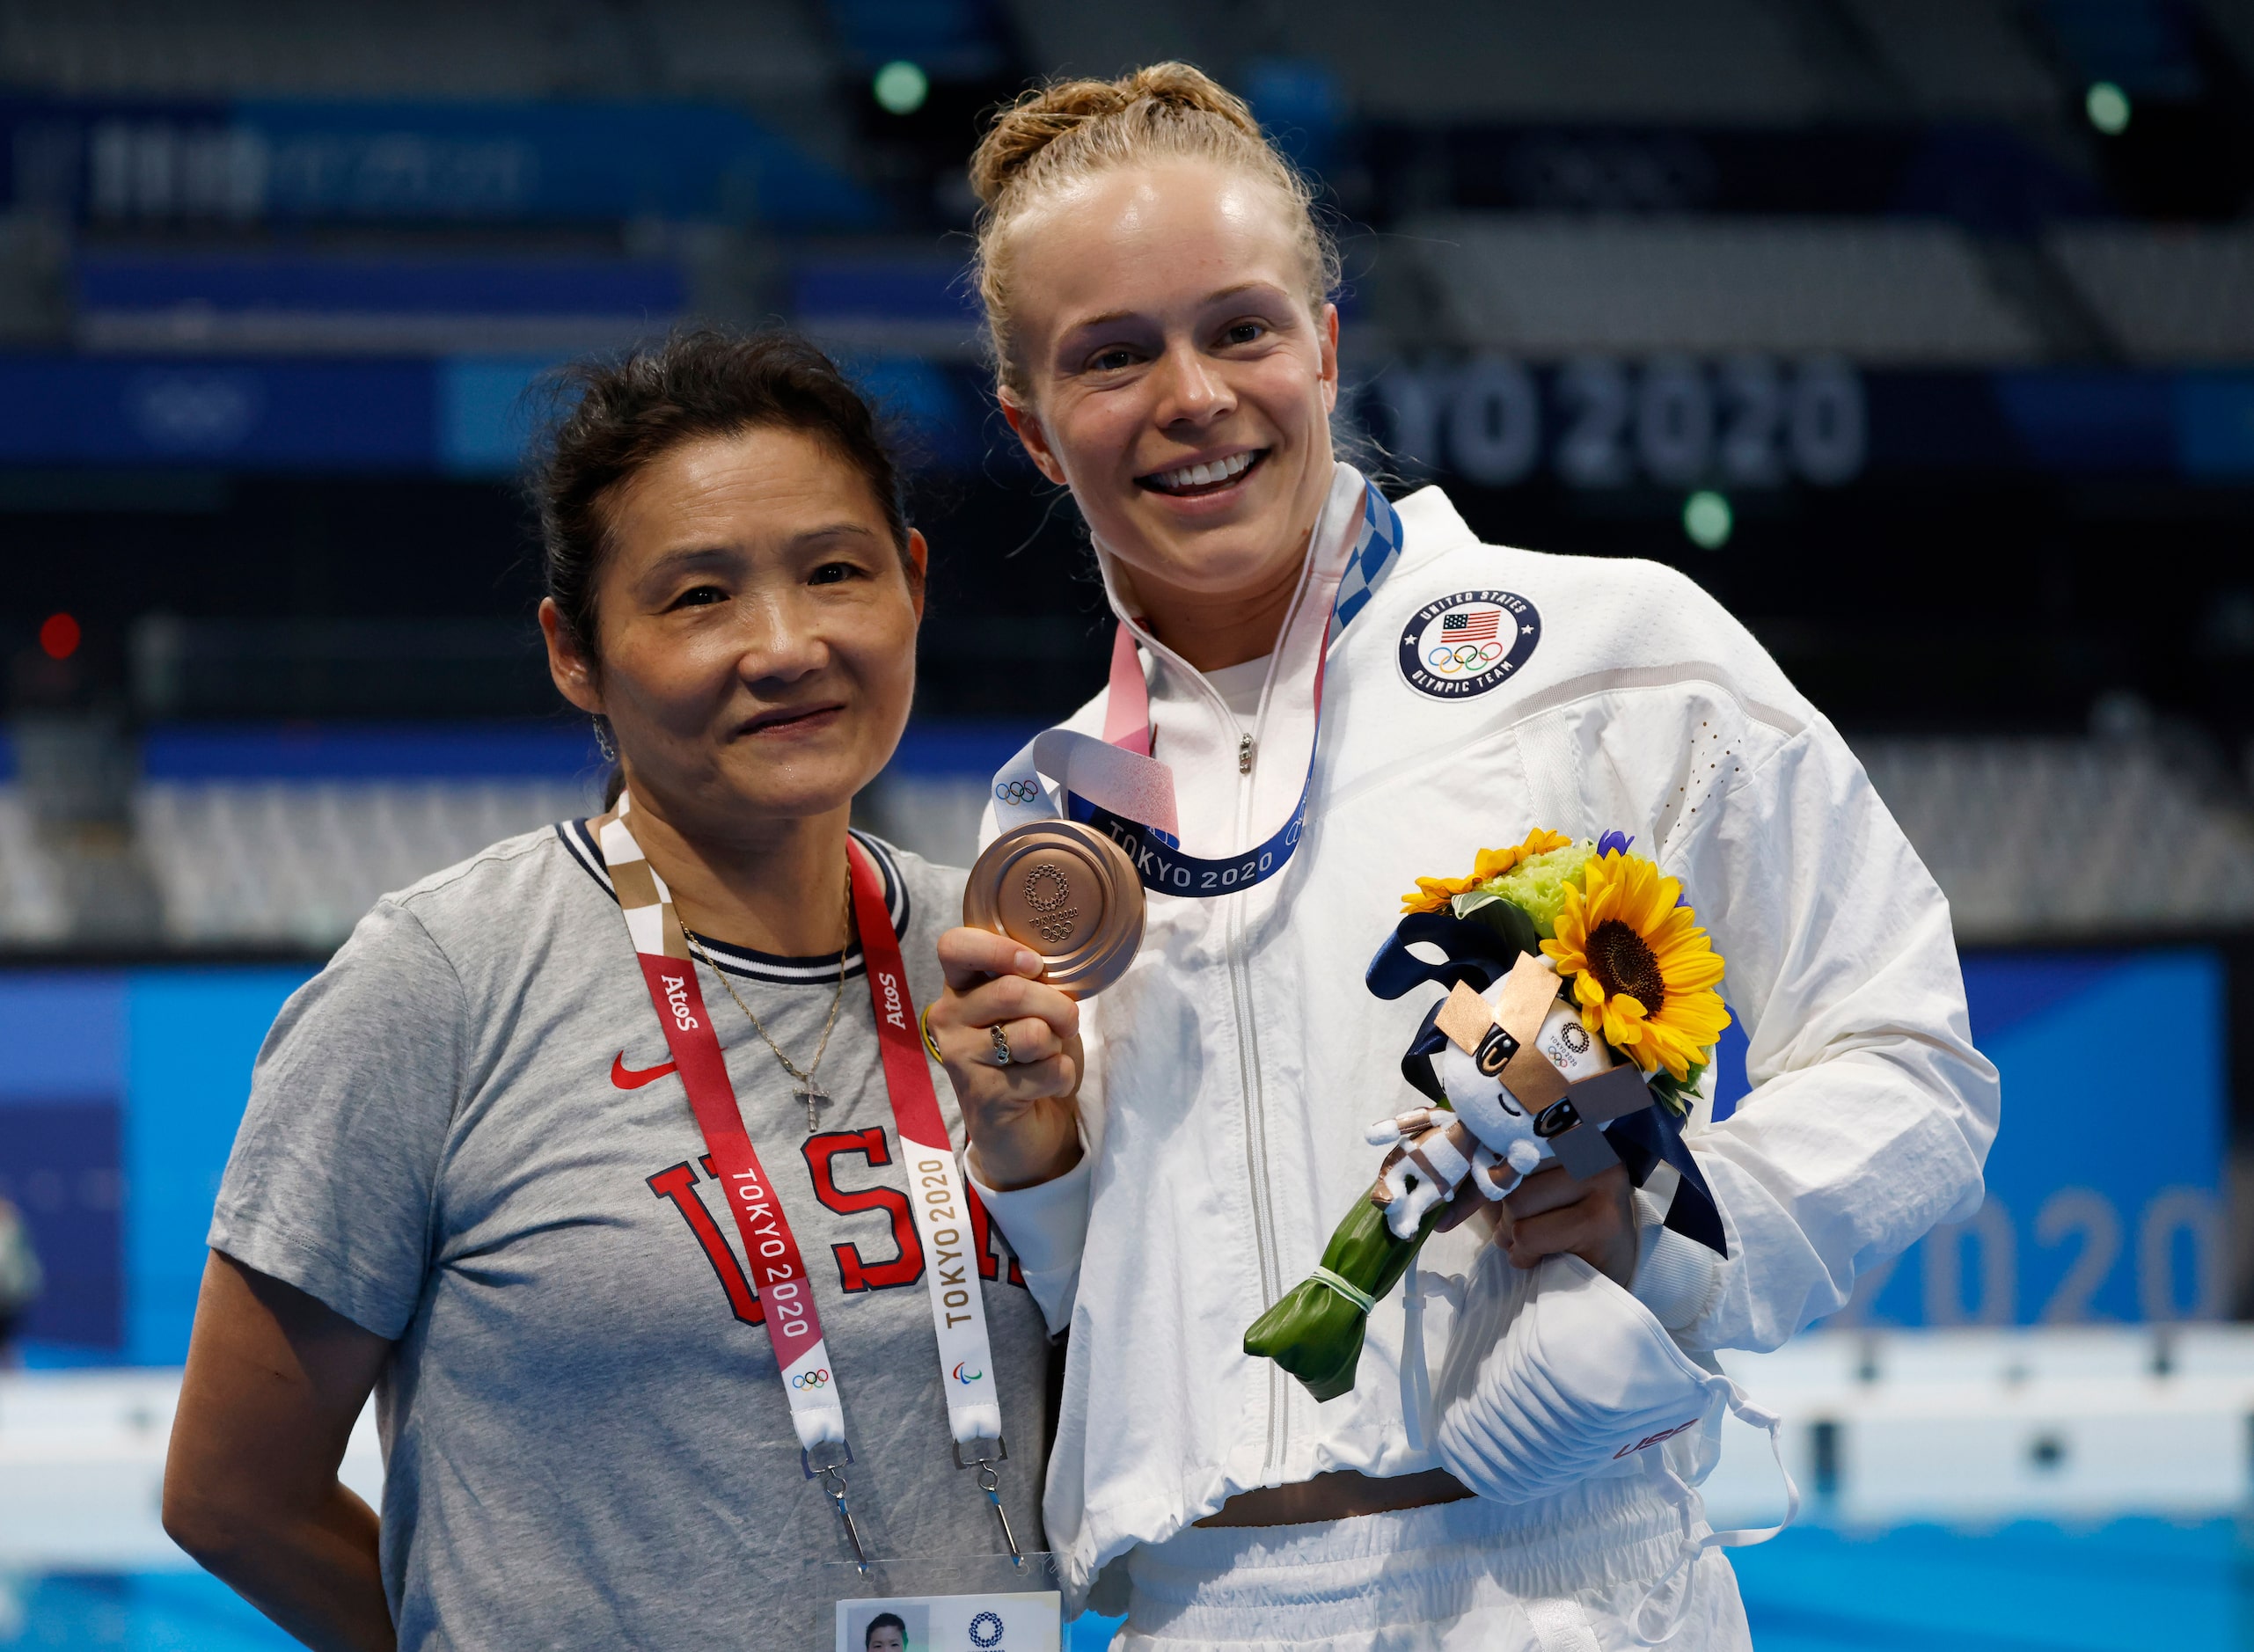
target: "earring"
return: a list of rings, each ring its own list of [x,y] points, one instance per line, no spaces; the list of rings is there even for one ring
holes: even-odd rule
[[[615,763],[619,756],[607,717],[597,714],[592,720],[593,730],[598,750],[604,761]]]

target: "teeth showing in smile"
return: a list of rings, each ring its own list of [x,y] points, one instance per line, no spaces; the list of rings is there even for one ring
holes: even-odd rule
[[[1159,472],[1150,478],[1151,484],[1160,490],[1172,492],[1213,485],[1232,479],[1249,468],[1258,456],[1257,452],[1243,452],[1211,463]]]

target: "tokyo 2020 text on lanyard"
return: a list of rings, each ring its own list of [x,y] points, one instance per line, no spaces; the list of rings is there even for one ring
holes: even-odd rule
[[[798,1438],[806,1477],[824,1483],[861,1571],[869,1561],[851,1512],[845,1469],[855,1460],[846,1436],[841,1378],[828,1353],[809,1276],[781,1200],[749,1138],[688,945],[666,885],[640,850],[627,823],[632,800],[624,794],[597,837],[657,1015],[742,1237]],[[1014,1563],[1022,1557],[999,1494],[998,1464],[1006,1457],[965,1187],[940,1111],[879,874],[865,852],[849,838],[847,851],[855,925],[860,938],[888,1091],[909,1172],[957,1468],[977,1468],[979,1485],[997,1514]]]
[[[1149,691],[1127,626],[1116,632],[1102,740],[1066,729],[1048,729],[1030,742],[994,777],[993,793],[1001,830],[1058,816],[1059,807],[1043,783],[1043,776],[1057,783],[1065,813],[1106,833],[1123,849],[1144,887],[1155,893],[1207,899],[1250,888],[1279,872],[1295,852],[1303,832],[1320,735],[1323,682],[1332,646],[1367,604],[1398,558],[1403,531],[1399,515],[1373,484],[1363,482],[1355,532],[1326,629],[1313,691],[1317,737],[1310,745],[1308,770],[1292,814],[1282,826],[1255,848],[1225,859],[1203,859],[1180,852],[1172,771],[1151,756]],[[1339,495],[1335,493],[1310,537],[1311,553],[1326,542]]]

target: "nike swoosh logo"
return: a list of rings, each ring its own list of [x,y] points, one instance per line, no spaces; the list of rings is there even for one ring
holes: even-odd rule
[[[614,1059],[610,1078],[614,1085],[622,1090],[634,1090],[676,1071],[676,1063],[670,1061],[646,1070],[630,1070],[624,1065],[622,1049]]]

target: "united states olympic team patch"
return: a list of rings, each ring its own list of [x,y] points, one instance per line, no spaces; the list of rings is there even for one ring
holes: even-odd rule
[[[1540,638],[1540,621],[1536,609],[1522,596],[1498,588],[1463,591],[1430,603],[1414,612],[1403,628],[1399,643],[1399,666],[1409,686],[1430,697],[1445,701],[1487,693],[1513,676],[1532,654]]]

